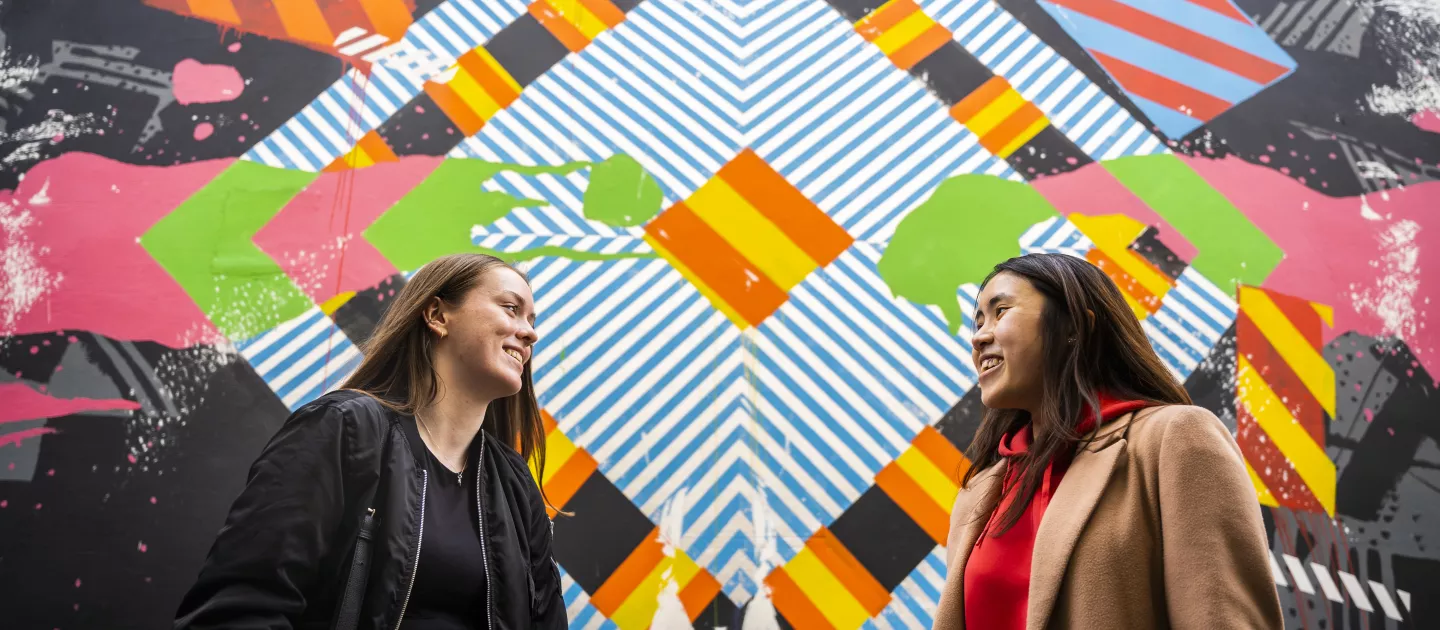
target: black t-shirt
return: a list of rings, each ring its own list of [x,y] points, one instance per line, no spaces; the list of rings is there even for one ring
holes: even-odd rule
[[[479,533],[476,464],[473,446],[461,481],[427,450],[428,487],[425,502],[424,527],[417,573],[401,630],[474,630],[486,627],[486,574]]]

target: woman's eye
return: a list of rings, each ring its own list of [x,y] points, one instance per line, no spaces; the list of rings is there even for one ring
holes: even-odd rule
[[[513,313],[517,311],[517,306],[513,304],[505,304],[504,307],[506,309]]]

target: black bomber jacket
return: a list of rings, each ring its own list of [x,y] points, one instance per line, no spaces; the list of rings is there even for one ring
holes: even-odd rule
[[[343,391],[328,394],[294,412],[252,465],[246,486],[235,502],[194,584],[180,603],[175,629],[233,628],[329,628],[345,587],[360,523],[371,508],[377,520],[367,586],[360,610],[359,629],[397,629],[407,604],[422,540],[424,499],[428,483],[423,448],[413,416],[396,413],[363,393]],[[497,630],[567,627],[558,569],[552,558],[552,528],[537,487],[524,459],[512,448],[482,431],[477,467],[481,540],[488,570],[486,619],[476,619],[476,627]]]

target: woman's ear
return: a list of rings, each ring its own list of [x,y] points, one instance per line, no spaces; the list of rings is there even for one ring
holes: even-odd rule
[[[1086,309],[1086,313],[1088,317],[1088,326],[1087,331],[1093,333],[1095,328],[1096,316],[1094,311],[1090,309]]]
[[[448,314],[443,301],[438,296],[431,298],[422,311],[422,317],[427,327],[431,330],[440,338],[445,338],[448,333]]]

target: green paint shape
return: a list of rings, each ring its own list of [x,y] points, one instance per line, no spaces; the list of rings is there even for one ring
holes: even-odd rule
[[[477,251],[470,237],[473,226],[489,224],[505,216],[515,208],[545,206],[545,201],[518,198],[504,193],[483,191],[480,185],[503,170],[529,175],[548,174],[565,175],[590,165],[584,162],[571,163],[554,167],[501,164],[469,159],[446,159],[427,178],[389,209],[364,231],[364,235],[397,269],[415,269],[440,256],[455,253]]]
[[[141,245],[181,286],[220,331],[232,339],[246,339],[297,316],[312,306],[311,300],[297,288],[276,263],[253,243],[252,237],[319,174],[271,168],[254,162],[237,161],[141,236]]]
[[[579,261],[593,261],[616,260],[634,258],[658,258],[658,254],[653,253],[619,253],[609,254],[579,250],[556,246],[543,246],[524,250],[511,252],[503,252],[482,247],[476,247],[471,250],[492,255],[511,263],[516,263],[546,256],[557,257]]]
[[[895,295],[919,304],[936,305],[944,313],[952,334],[958,333],[963,320],[958,298],[959,287],[963,284],[982,281],[997,263],[1020,254],[1019,238],[1032,225],[1056,215],[1056,211],[1041,195],[1028,185],[987,175],[966,174],[950,178],[942,182],[925,202],[910,212],[899,224],[878,264],[879,273]]]
[[[628,227],[643,224],[655,215],[660,209],[663,197],[660,187],[636,160],[625,154],[616,154],[603,162],[593,165],[583,200],[583,211],[586,218],[617,227]]]
[[[1167,221],[1197,248],[1198,252],[1189,265],[1222,289],[1235,296],[1237,283],[1259,286],[1283,258],[1283,251],[1261,230],[1247,219],[1242,212],[1211,186],[1192,169],[1173,154],[1127,157],[1103,162],[1103,167]]]

